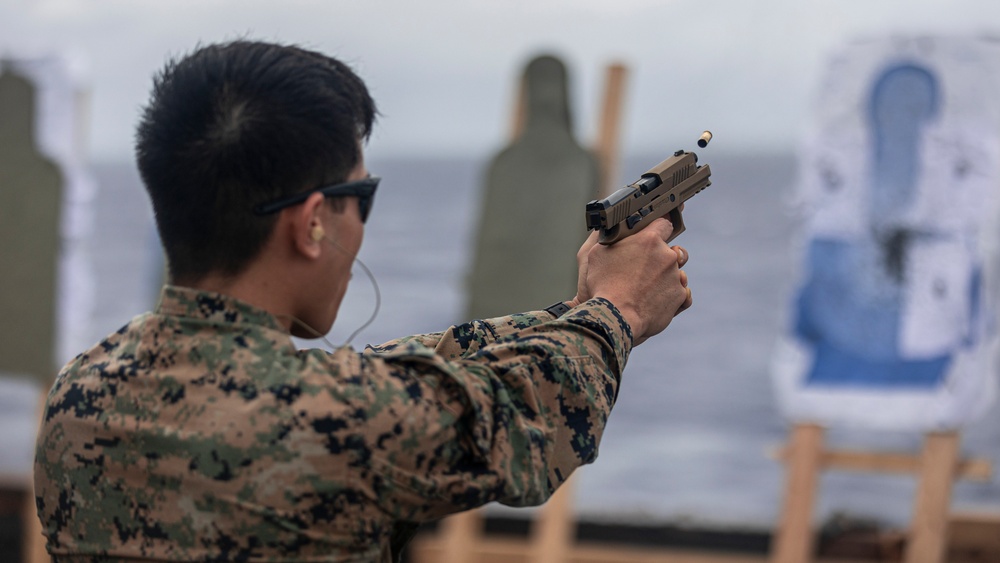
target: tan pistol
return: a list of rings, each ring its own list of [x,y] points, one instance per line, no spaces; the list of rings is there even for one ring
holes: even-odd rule
[[[696,153],[678,150],[671,156],[641,175],[640,179],[616,191],[606,198],[589,202],[586,206],[586,220],[588,230],[600,230],[599,243],[608,245],[638,232],[656,218],[667,216],[674,228],[668,243],[685,230],[680,208],[684,202],[711,184],[711,171],[708,164],[699,166]],[[698,140],[698,146],[704,148],[712,138],[712,133],[706,130]]]

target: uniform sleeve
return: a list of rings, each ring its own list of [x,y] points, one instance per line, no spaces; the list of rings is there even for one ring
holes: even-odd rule
[[[387,354],[415,344],[431,349],[442,358],[453,360],[470,356],[483,347],[499,339],[529,327],[553,320],[553,315],[545,311],[533,311],[496,318],[477,320],[454,326],[445,331],[433,333],[408,336],[378,345],[367,346],[367,353]]]
[[[400,520],[424,521],[496,501],[513,506],[541,505],[578,466],[593,462],[609,414],[617,395],[621,373],[631,349],[632,337],[629,326],[610,302],[594,298],[556,319],[543,312],[550,320],[510,330],[519,320],[502,320],[494,338],[495,320],[458,326],[442,333],[434,350],[413,339],[381,351],[374,347],[360,357],[362,373],[381,374],[367,379],[374,388],[364,435],[371,474],[368,494],[389,514]],[[437,354],[440,346],[459,356]]]

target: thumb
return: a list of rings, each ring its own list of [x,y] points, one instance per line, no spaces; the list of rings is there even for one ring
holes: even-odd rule
[[[669,239],[673,231],[672,223],[665,216],[653,220],[646,229],[658,234],[662,241],[666,241]]]

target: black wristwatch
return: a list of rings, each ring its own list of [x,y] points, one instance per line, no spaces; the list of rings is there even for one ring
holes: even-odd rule
[[[570,307],[563,302],[561,301],[543,309],[553,315],[555,318],[559,318],[568,311],[570,310]]]

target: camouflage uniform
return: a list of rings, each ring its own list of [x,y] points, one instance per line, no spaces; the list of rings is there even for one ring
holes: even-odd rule
[[[49,396],[36,450],[35,481],[37,506],[51,553],[60,561],[102,561],[131,560],[390,561],[390,538],[401,523],[418,523],[494,501],[512,505],[538,505],[581,464],[593,462],[632,342],[629,326],[610,302],[595,298],[555,319],[543,311],[462,324],[440,333],[408,337],[364,350],[298,350],[275,316],[227,296],[168,286],[156,311],[138,317],[63,368]]]

